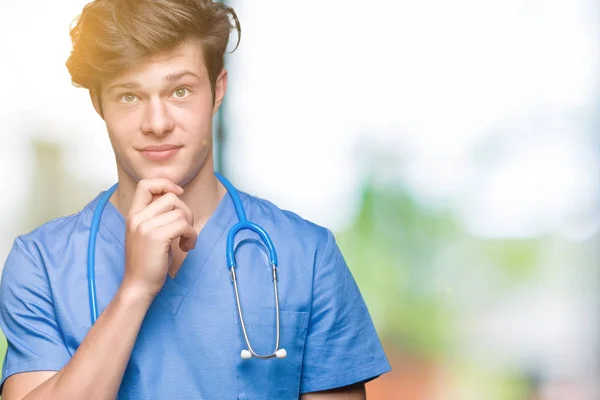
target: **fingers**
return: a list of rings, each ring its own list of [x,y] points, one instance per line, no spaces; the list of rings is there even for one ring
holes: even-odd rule
[[[170,192],[157,199],[135,215],[135,219],[140,223],[142,222],[173,210],[180,210],[189,224],[193,226],[194,222],[193,213],[185,203],[174,193]]]
[[[177,238],[181,238],[179,244],[180,248],[184,251],[188,251],[195,248],[197,237],[197,232],[188,222],[187,218],[184,212],[178,208],[159,215],[145,221],[140,224],[138,231],[144,235],[153,235],[161,240],[165,243],[169,243]]]
[[[182,210],[176,209],[155,216],[144,221],[140,223],[138,230],[142,234],[146,235],[150,233],[154,230],[177,221],[180,220],[187,221],[185,214]]]
[[[183,189],[168,179],[158,178],[154,179],[146,179],[139,182],[133,197],[128,220],[128,231],[137,232],[143,236],[151,237],[165,244],[169,244],[174,240],[180,237],[179,246],[184,251],[188,251],[196,247],[197,233],[193,226],[194,221],[193,214],[187,205],[178,197],[183,193]]]
[[[180,238],[179,246],[182,251],[188,251],[195,248],[197,240],[198,235],[196,231],[192,226],[188,224],[184,228],[182,232],[178,234]]]
[[[130,215],[136,214],[146,207],[158,196],[169,193],[172,193],[179,196],[179,195],[183,194],[183,189],[171,181],[165,178],[154,178],[152,179],[146,179],[140,180],[134,193],[130,210]]]
[[[183,215],[179,210],[174,210],[144,222],[140,226],[139,231],[153,236],[166,244],[170,244],[175,239],[180,238],[179,245],[183,251],[188,251],[195,248],[198,235],[196,231],[187,221]]]

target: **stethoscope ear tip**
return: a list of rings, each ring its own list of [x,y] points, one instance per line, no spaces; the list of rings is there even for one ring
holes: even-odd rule
[[[288,352],[284,349],[279,349],[274,354],[276,358],[281,359],[286,357]],[[252,358],[252,354],[249,350],[243,349],[245,350],[242,350],[240,355],[242,359],[247,360]],[[272,355],[268,357],[263,357],[266,358],[270,358],[273,356]]]
[[[287,352],[284,348],[277,350],[275,354],[277,358],[285,358],[287,356]]]
[[[242,350],[241,353],[241,358],[245,360],[249,359],[253,356],[252,355],[249,350]]]

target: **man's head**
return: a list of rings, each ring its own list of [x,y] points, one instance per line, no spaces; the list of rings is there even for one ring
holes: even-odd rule
[[[206,161],[212,160],[212,118],[220,106],[227,87],[227,75],[224,69],[224,56],[232,27],[241,30],[236,15],[231,8],[209,0],[96,0],[86,5],[71,31],[73,50],[67,64],[73,83],[90,91],[94,106],[105,121],[118,164],[120,179],[128,177],[134,181],[144,178],[166,177],[183,186],[196,176]],[[169,154],[144,151],[148,146],[170,145],[179,149]]]

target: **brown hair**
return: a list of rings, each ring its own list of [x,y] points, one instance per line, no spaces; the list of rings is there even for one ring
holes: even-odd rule
[[[214,98],[215,83],[224,65],[224,56],[227,46],[231,29],[235,28],[238,33],[237,49],[241,33],[240,24],[236,14],[232,8],[220,3],[209,0],[95,0],[85,6],[81,14],[76,18],[70,31],[73,47],[71,54],[66,64],[74,85],[92,90],[98,90],[102,81],[112,78],[133,65],[159,52],[171,50],[187,39],[194,38],[200,40]]]

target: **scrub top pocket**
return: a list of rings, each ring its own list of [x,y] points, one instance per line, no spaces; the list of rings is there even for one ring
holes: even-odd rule
[[[282,359],[273,358],[264,360],[255,358],[244,360],[240,357],[240,351],[247,348],[237,310],[234,314],[236,337],[236,359],[235,363],[237,392],[237,399],[269,400],[274,399],[281,400],[298,399],[304,347],[306,337],[309,318],[308,312],[280,310],[280,348],[284,348],[287,352],[287,356]],[[255,352],[260,355],[271,354],[275,348],[276,336],[276,325],[274,309],[242,309],[247,332],[250,344]]]

